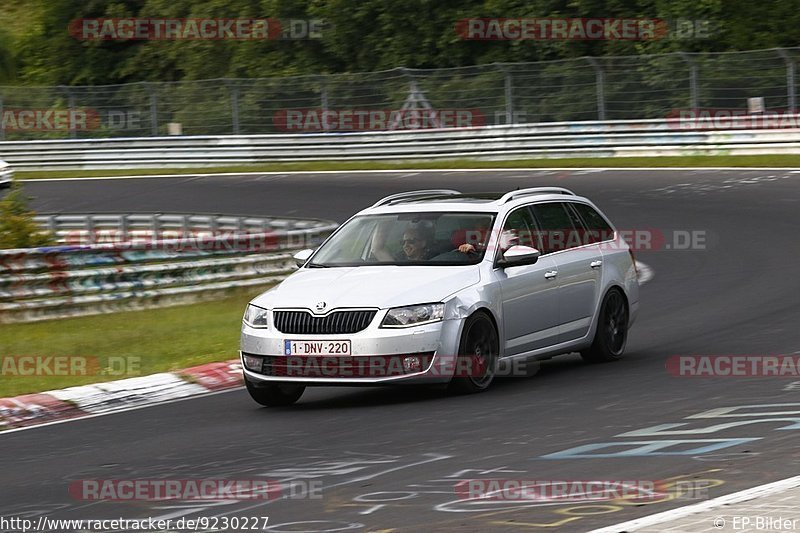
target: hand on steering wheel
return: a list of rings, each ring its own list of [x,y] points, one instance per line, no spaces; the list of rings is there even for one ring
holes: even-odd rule
[[[471,244],[466,243],[459,246],[457,250],[462,253],[477,253],[477,251],[475,247]]]

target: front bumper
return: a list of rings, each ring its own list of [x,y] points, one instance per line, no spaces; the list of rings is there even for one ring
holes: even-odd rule
[[[252,382],[299,382],[307,384],[346,385],[366,384],[419,383],[446,383],[452,378],[457,351],[461,324],[461,320],[448,320],[409,328],[387,329],[378,328],[379,320],[375,319],[366,329],[353,334],[319,335],[297,335],[280,333],[273,328],[253,328],[243,323],[241,338],[241,357],[245,377]],[[316,341],[351,340],[351,356],[285,356],[284,351],[285,340]],[[244,360],[244,354],[264,358],[264,365],[260,371],[248,370]],[[403,361],[406,357],[417,357],[420,362],[420,370],[404,370]]]

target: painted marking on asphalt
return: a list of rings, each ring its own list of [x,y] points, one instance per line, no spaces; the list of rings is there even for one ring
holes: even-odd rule
[[[639,286],[643,285],[653,279],[655,274],[652,268],[646,264],[636,260],[636,265],[638,272],[638,276]]]
[[[412,177],[416,176],[418,174],[415,172],[405,172],[407,173],[402,173],[401,175],[394,177],[394,179],[399,180],[401,180],[405,178]]]
[[[323,486],[323,492],[336,488],[377,478],[393,472],[411,468],[425,464],[438,461],[452,458],[452,456],[432,453],[427,453],[422,455],[429,458],[415,462],[387,469],[373,474],[361,476],[355,478],[332,484],[327,484]],[[216,517],[220,517],[236,513],[241,514],[251,510],[271,504],[275,502],[284,500],[288,497],[284,495],[280,497],[272,500],[262,501],[253,505],[216,515]]]
[[[792,489],[800,486],[800,476],[795,476],[780,481],[758,486],[738,492],[706,501],[655,514],[641,518],[590,531],[589,533],[619,533],[633,531],[646,527],[668,522],[728,505],[752,500]]]
[[[589,459],[621,457],[670,456],[686,455],[691,456],[702,455],[763,439],[766,435],[756,437],[705,439],[681,439],[622,441],[614,441],[586,444],[541,456],[545,459]],[[684,417],[688,420],[704,419],[737,418],[741,419],[731,423],[722,423],[708,427],[685,430],[673,430],[687,423],[664,424],[618,434],[614,438],[623,438],[649,436],[680,436],[713,434],[731,428],[766,422],[792,422],[773,430],[782,431],[800,430],[800,411],[786,409],[782,411],[752,412],[752,409],[796,408],[800,403],[784,403],[780,404],[744,405],[716,408]],[[674,447],[681,447],[687,445],[701,444],[698,448],[669,451]],[[741,420],[742,417],[752,417],[759,416],[764,418]]]
[[[669,185],[665,187],[654,189],[656,193],[672,194],[676,193],[701,194],[712,193],[744,186],[757,185],[769,182],[793,178],[790,172],[783,171],[781,175],[773,174],[750,176],[733,177],[726,179],[720,183],[699,182],[679,183]],[[766,171],[769,169],[758,169],[761,171]]]

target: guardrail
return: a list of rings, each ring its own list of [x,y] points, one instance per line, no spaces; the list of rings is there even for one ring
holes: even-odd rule
[[[44,227],[58,235],[59,245],[29,249],[0,250],[0,323],[23,322],[187,303],[216,296],[232,288],[262,285],[279,281],[296,268],[291,256],[293,250],[316,246],[335,229],[336,224],[328,221],[211,215],[176,215],[172,214],[130,215],[95,214],[91,215],[42,215],[38,217]]]
[[[298,235],[305,236],[307,231],[317,230],[321,227],[329,228],[331,223],[326,221],[286,218],[270,218],[250,216],[238,216],[214,214],[113,213],[94,213],[90,214],[39,214],[34,218],[44,229],[54,235],[60,244],[133,243],[181,238],[185,240],[190,237],[196,239],[208,237],[220,237],[220,233],[226,233],[226,237],[236,236],[241,237],[284,232],[287,236]]]
[[[547,123],[430,130],[345,133],[318,133],[275,135],[118,138],[107,139],[0,142],[0,156],[19,170],[172,168],[251,164],[276,162],[374,160],[392,161],[466,158],[489,159],[591,157],[631,157],[640,156],[792,154],[800,152],[800,128],[791,127],[771,129],[753,128],[748,116],[721,125],[726,129],[702,129],[678,119]],[[784,115],[779,119],[790,126],[800,123],[800,115]]]

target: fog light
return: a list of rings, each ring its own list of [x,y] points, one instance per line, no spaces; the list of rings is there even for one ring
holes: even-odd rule
[[[403,367],[406,372],[417,372],[421,370],[421,365],[420,358],[416,356],[411,356],[403,358]]]
[[[245,367],[249,370],[257,372],[262,372],[263,358],[258,356],[243,354],[243,358]]]

